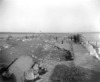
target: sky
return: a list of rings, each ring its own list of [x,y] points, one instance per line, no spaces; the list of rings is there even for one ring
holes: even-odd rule
[[[0,0],[0,32],[100,32],[100,0]]]

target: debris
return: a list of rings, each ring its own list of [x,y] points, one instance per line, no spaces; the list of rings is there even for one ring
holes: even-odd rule
[[[25,39],[21,40],[24,42],[25,42]]]
[[[25,81],[26,80],[33,80],[35,79],[40,75],[34,71],[32,70],[34,69],[31,69],[26,72],[24,72]]]
[[[89,51],[90,55],[91,56],[95,56],[99,61],[100,59],[100,58],[97,52],[93,47],[88,41],[84,41],[83,43],[82,41],[82,45]]]
[[[9,48],[11,46],[8,44],[4,44],[3,47],[5,48]]]
[[[39,75],[44,75],[47,71],[48,70],[42,67],[39,67],[39,72],[38,70]]]
[[[22,42],[29,41],[33,40],[31,39],[22,39]]]
[[[47,45],[43,46],[44,51],[45,50],[48,50],[52,47],[50,45],[46,44]]]
[[[38,80],[36,81],[40,80],[40,75],[42,75],[46,73],[47,71],[47,70],[40,66],[39,63],[35,62],[31,68],[31,69],[26,72],[24,72],[24,76],[25,80],[29,81],[32,80],[30,81]]]
[[[55,42],[54,47],[55,47],[59,49],[71,50],[71,44],[69,43],[62,44],[56,43]]]

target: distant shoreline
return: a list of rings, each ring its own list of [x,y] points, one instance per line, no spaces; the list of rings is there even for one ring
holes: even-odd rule
[[[76,33],[82,34],[86,33],[87,34],[96,33],[100,33],[100,32],[0,32],[0,34],[32,34],[36,33],[43,34],[47,33],[52,34],[75,34],[73,33],[78,34]]]

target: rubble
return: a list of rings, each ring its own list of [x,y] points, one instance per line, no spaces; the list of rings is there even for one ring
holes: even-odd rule
[[[31,80],[32,81],[37,80],[37,81],[41,79],[40,76],[46,73],[47,71],[45,68],[41,67],[42,66],[38,64],[40,63],[35,62],[31,68],[32,69],[27,70],[29,71],[24,72],[24,77],[26,81],[30,81]]]
[[[89,52],[90,54],[90,56],[95,56],[99,61],[100,59],[100,58],[96,50],[97,49],[94,49],[92,45],[87,41],[83,41],[82,44]]]
[[[6,44],[4,44],[3,46],[4,48],[8,48],[12,45]]]
[[[52,45],[47,44],[43,46],[43,50],[50,50],[51,46]]]

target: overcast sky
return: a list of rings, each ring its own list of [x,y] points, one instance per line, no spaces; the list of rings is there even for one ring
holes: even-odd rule
[[[46,32],[100,32],[100,0],[0,0],[0,32],[41,32],[39,31]]]

